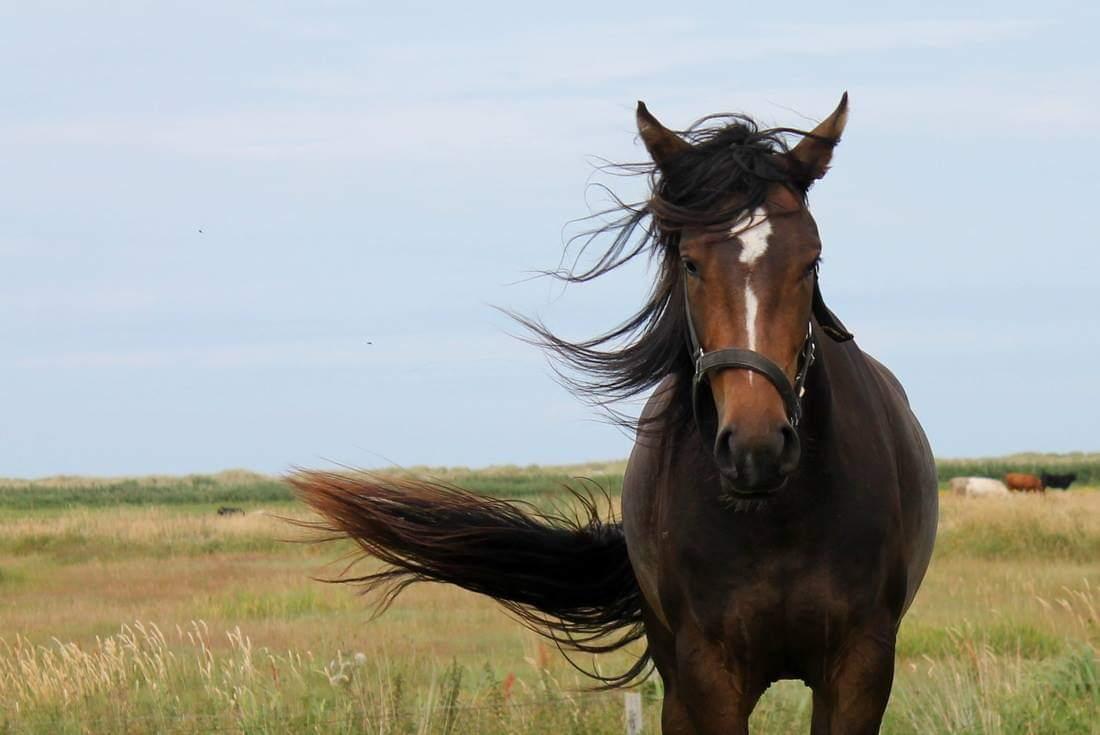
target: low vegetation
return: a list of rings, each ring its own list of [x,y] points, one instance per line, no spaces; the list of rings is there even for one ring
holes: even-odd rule
[[[941,483],[947,482],[950,478],[958,476],[978,476],[1000,478],[1010,472],[1024,472],[1038,475],[1042,472],[1059,473],[1076,473],[1078,485],[1100,485],[1100,453],[1073,452],[1062,454],[1036,453],[1021,453],[994,458],[974,459],[942,459],[937,462],[938,475]]]
[[[95,508],[123,506],[279,504],[293,502],[292,489],[278,477],[241,470],[232,470],[213,475],[95,478],[60,476],[31,480],[0,478],[0,512],[60,509],[80,507]],[[578,477],[587,478],[614,495],[620,491],[625,462],[600,462],[579,465],[551,467],[529,466],[502,466],[476,470],[441,467],[412,467],[405,471],[456,483],[467,489],[499,497],[524,498],[552,495],[568,485],[575,485]],[[1077,474],[1077,486],[1100,485],[1100,453],[1078,453],[1064,454],[1019,454],[987,459],[946,459],[938,461],[938,473],[941,484],[956,476],[985,476],[999,478],[1008,472],[1073,472]]]
[[[293,499],[290,488],[278,478],[239,470],[212,475],[105,478],[89,478],[62,476],[31,480],[0,479],[0,511],[43,511],[74,508],[105,508],[131,506],[162,506],[258,503],[287,503]]]
[[[347,588],[313,580],[339,574],[351,545],[299,543],[305,533],[281,518],[307,518],[278,481],[239,475],[229,478],[60,482],[0,485],[0,733],[489,733],[622,733],[623,695],[597,692],[552,647],[514,622],[489,601],[449,586],[413,586],[381,617],[371,620],[369,606]],[[895,689],[884,733],[1100,733],[1100,517],[1100,491],[1077,486],[1068,493],[976,499],[943,494],[940,540],[925,586],[900,631]],[[545,502],[561,501],[560,486],[572,475],[618,479],[622,465],[559,469],[434,470],[432,474],[478,489]],[[766,694],[753,718],[753,733],[788,733],[808,730],[810,693],[798,682],[781,682]],[[642,688],[647,732],[659,732],[660,680],[655,675]],[[127,501],[89,503],[87,493],[132,482]],[[627,661],[625,656],[576,663],[611,670]],[[236,504],[246,512],[221,518],[215,511],[220,504]]]
[[[32,480],[0,479],[0,511],[37,511],[73,508],[102,508],[122,506],[193,506],[257,504],[284,504],[294,501],[292,489],[278,477],[238,470],[212,475],[107,478],[55,477]],[[404,471],[425,475],[457,484],[470,490],[500,497],[523,498],[552,495],[569,485],[575,485],[578,478],[586,478],[613,495],[620,493],[624,462],[546,468],[505,466],[482,469],[414,467]]]

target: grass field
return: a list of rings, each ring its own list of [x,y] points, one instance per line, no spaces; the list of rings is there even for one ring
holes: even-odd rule
[[[303,534],[275,516],[305,518],[280,482],[242,472],[216,477],[0,482],[0,733],[322,732],[371,733],[622,733],[622,694],[586,692],[587,683],[550,647],[512,621],[491,602],[447,586],[410,588],[384,616],[371,621],[367,605],[347,588],[311,580],[343,570],[335,561],[350,547],[293,543]],[[1100,491],[1076,487],[1068,493],[978,500],[943,495],[940,538],[930,574],[901,631],[896,681],[885,733],[1100,733]],[[459,470],[438,473],[483,491],[547,501],[571,474],[598,478],[617,491],[622,464],[551,470],[507,468],[475,473]],[[796,733],[808,729],[809,692],[798,682],[783,682],[768,692],[753,718],[754,733]],[[660,682],[655,676],[642,687],[647,732],[658,732]],[[221,504],[241,506],[245,514],[220,517],[213,511]],[[624,664],[624,656],[598,661],[605,671]]]

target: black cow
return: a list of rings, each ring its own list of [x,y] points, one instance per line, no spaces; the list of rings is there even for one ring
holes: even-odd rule
[[[1070,473],[1060,474],[1041,472],[1041,479],[1044,485],[1049,488],[1066,489],[1077,479],[1076,473]]]

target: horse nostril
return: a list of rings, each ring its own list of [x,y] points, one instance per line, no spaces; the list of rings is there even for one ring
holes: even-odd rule
[[[780,429],[780,451],[778,457],[777,469],[780,475],[787,476],[797,468],[800,456],[800,442],[797,432],[794,427],[789,424],[784,424]]]
[[[731,477],[736,477],[737,473],[734,460],[734,431],[732,427],[725,427],[718,432],[715,440],[714,451],[714,456],[719,467],[723,472]]]

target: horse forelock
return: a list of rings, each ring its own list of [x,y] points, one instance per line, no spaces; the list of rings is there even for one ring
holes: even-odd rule
[[[752,119],[742,115],[717,115],[704,118],[681,134],[692,146],[659,167],[651,165],[652,194],[646,205],[658,228],[665,234],[678,232],[687,227],[724,228],[744,218],[752,211],[764,205],[770,189],[779,184],[798,195],[805,202],[805,194],[790,171],[788,157],[789,147],[784,134],[802,132],[784,128],[760,129]],[[675,244],[671,239],[665,239],[664,244]]]

